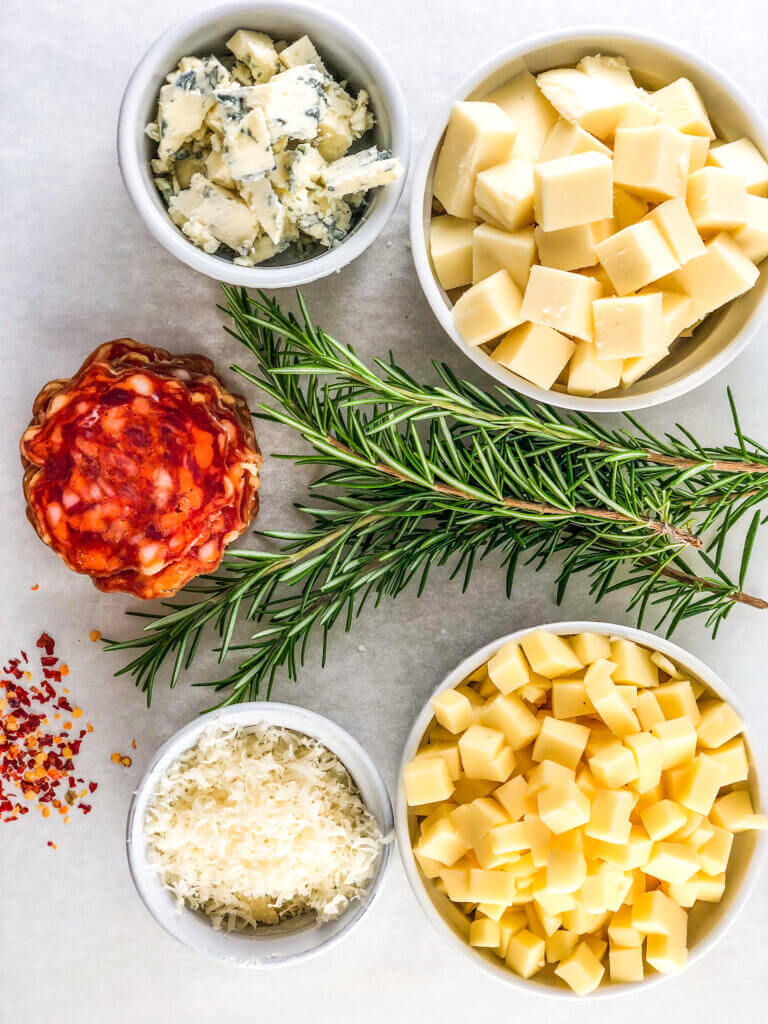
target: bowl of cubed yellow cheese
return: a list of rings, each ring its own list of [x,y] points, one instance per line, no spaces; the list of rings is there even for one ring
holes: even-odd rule
[[[768,253],[768,126],[749,100],[724,74],[674,45],[637,34],[572,30],[519,43],[478,69],[442,108],[422,147],[414,175],[410,217],[413,257],[422,288],[439,322],[458,347],[487,373],[530,398],[572,409],[614,411],[642,408],[678,397],[720,372],[747,344],[768,311],[768,286],[761,266]]]
[[[568,622],[523,630],[490,643],[463,662],[440,685],[415,722],[404,751],[397,797],[396,828],[405,871],[419,903],[438,929],[485,972],[510,985],[544,996],[597,998],[631,992],[678,973],[712,947],[744,907],[766,854],[759,776],[742,716],[728,687],[707,666],[675,644],[642,631],[604,623]]]

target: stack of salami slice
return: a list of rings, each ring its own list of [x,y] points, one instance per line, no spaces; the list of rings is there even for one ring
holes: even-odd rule
[[[246,529],[258,508],[259,469],[262,461],[244,398],[229,393],[215,374],[211,361],[199,355],[172,356],[169,352],[123,339],[99,346],[71,379],[48,382],[34,401],[33,418],[21,441],[27,514],[38,535],[75,571],[90,575],[100,591],[124,591],[145,599],[172,595],[194,577],[217,569],[227,545]]]

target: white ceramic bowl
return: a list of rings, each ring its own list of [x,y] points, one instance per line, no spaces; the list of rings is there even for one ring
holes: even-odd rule
[[[377,49],[348,22],[316,5],[290,0],[232,3],[205,11],[179,23],[160,37],[139,62],[124,93],[118,124],[118,156],[125,187],[148,231],[171,253],[192,268],[218,280],[245,287],[275,289],[303,285],[340,270],[372,244],[391,217],[404,187],[409,163],[410,141],[406,105],[396,76]],[[182,56],[225,52],[225,41],[240,27],[264,31],[276,39],[294,40],[307,33],[331,68],[348,79],[354,89],[365,88],[370,96],[370,105],[376,119],[371,142],[399,158],[405,173],[395,182],[374,190],[364,212],[348,236],[338,245],[300,262],[291,262],[291,249],[264,266],[242,267],[217,255],[210,255],[193,245],[171,221],[166,207],[154,185],[149,163],[154,145],[143,132],[147,123],[155,118],[159,89]]]
[[[536,73],[554,67],[573,64],[586,54],[623,55],[648,86],[657,87],[683,75],[691,79],[699,91],[720,139],[730,140],[747,135],[762,151],[768,153],[768,126],[753,104],[725,74],[702,59],[669,42],[643,34],[623,30],[576,28],[527,39],[495,56],[480,67],[443,104],[423,142],[415,167],[410,204],[410,229],[413,257],[425,297],[443,328],[464,354],[491,376],[532,399],[564,408],[593,412],[619,412],[649,407],[679,397],[708,380],[727,366],[747,345],[768,313],[768,273],[764,268],[754,288],[708,319],[691,342],[676,342],[669,357],[627,390],[618,389],[587,398],[539,388],[496,363],[482,348],[465,345],[454,325],[449,298],[437,280],[430,260],[428,242],[435,166],[452,104],[461,99],[479,100],[524,69]]]
[[[326,718],[303,708],[275,702],[252,702],[202,715],[177,732],[155,754],[133,797],[128,814],[126,838],[128,863],[133,881],[144,904],[155,919],[168,933],[190,948],[210,958],[231,966],[257,968],[283,966],[300,962],[336,943],[360,921],[378,894],[391,855],[392,809],[387,790],[375,765],[363,749],[348,733]],[[187,908],[177,909],[173,897],[147,862],[147,843],[144,828],[147,807],[159,780],[184,751],[195,745],[204,729],[214,723],[247,726],[261,722],[287,728],[316,739],[333,752],[347,768],[385,839],[376,872],[363,898],[350,904],[344,913],[332,921],[308,925],[299,921],[276,926],[266,926],[257,933],[241,934],[214,930],[204,915]]]
[[[636,994],[675,975],[652,973],[641,982],[621,984],[602,983],[590,996],[578,996],[555,977],[550,967],[527,980],[510,971],[494,953],[469,946],[466,936],[467,929],[465,916],[421,874],[413,854],[412,843],[416,835],[416,818],[406,804],[402,776],[405,764],[413,758],[433,715],[428,701],[417,718],[407,739],[400,768],[395,815],[397,840],[406,875],[420,905],[432,923],[454,948],[470,959],[487,974],[521,992],[556,998],[580,1001]],[[689,914],[689,966],[709,951],[731,926],[748,900],[768,851],[768,838],[763,832],[746,832],[736,835],[728,868],[725,893],[719,904],[696,904]],[[738,701],[732,691],[713,671],[691,654],[670,641],[644,631],[602,622],[575,621],[547,624],[521,630],[491,642],[467,658],[439,684],[434,693],[454,687],[485,662],[508,640],[518,640],[536,628],[562,635],[588,631],[625,638],[663,653],[684,669],[691,679],[699,680],[713,693],[727,700],[739,711]],[[749,783],[755,807],[760,807],[759,778],[764,777],[757,767],[747,727],[745,737],[750,763]]]

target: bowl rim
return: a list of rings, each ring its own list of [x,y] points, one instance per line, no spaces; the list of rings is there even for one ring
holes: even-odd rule
[[[144,226],[161,245],[184,264],[216,280],[244,287],[275,289],[304,285],[339,271],[363,253],[376,239],[389,221],[402,195],[410,165],[410,134],[407,108],[400,84],[391,67],[377,47],[348,20],[316,4],[297,0],[282,0],[278,2],[232,2],[209,8],[171,25],[150,46],[132,71],[121,100],[117,128],[117,147],[118,163],[125,188]],[[139,117],[141,96],[148,78],[167,63],[166,52],[182,39],[217,19],[241,14],[250,20],[260,14],[281,13],[299,19],[304,15],[323,22],[330,33],[345,39],[371,69],[373,79],[379,87],[392,124],[392,151],[404,169],[400,178],[383,187],[374,209],[352,232],[337,245],[304,262],[272,267],[242,267],[215,255],[205,253],[182,235],[164,211],[158,210],[151,201],[142,166],[135,153],[136,127]]]
[[[478,968],[498,982],[525,993],[543,998],[583,1002],[638,994],[668,979],[677,977],[712,949],[733,926],[754,889],[768,854],[768,837],[764,831],[756,835],[754,849],[740,886],[728,911],[716,927],[690,950],[685,967],[676,975],[656,972],[639,982],[601,985],[586,996],[579,996],[568,988],[533,984],[499,964],[493,964],[472,953],[470,945],[456,934],[433,905],[415,861],[408,828],[408,807],[405,801],[402,779],[405,766],[413,756],[433,715],[430,704],[431,697],[457,684],[489,658],[507,641],[520,639],[533,631],[544,630],[563,636],[585,631],[613,635],[636,642],[665,654],[698,677],[717,694],[732,704],[745,722],[744,734],[747,738],[757,789],[765,776],[762,762],[754,744],[750,742],[750,732],[736,695],[714,670],[688,651],[671,641],[640,629],[603,621],[576,620],[552,622],[525,627],[491,641],[469,655],[437,685],[416,717],[406,740],[398,771],[395,799],[395,828],[399,852],[406,876],[417,901],[435,929]]]
[[[392,802],[382,776],[368,753],[354,737],[331,719],[301,706],[272,701],[253,701],[217,709],[198,716],[175,732],[155,751],[133,793],[126,818],[125,844],[129,872],[136,890],[147,911],[162,929],[183,945],[211,960],[231,966],[258,969],[278,968],[303,962],[329,949],[348,935],[359,923],[379,897],[392,856],[394,823]],[[383,837],[379,863],[362,899],[353,905],[357,910],[339,930],[307,950],[278,958],[270,957],[226,956],[200,943],[158,916],[153,895],[146,883],[153,873],[144,856],[143,817],[149,799],[161,774],[198,740],[204,729],[215,724],[255,725],[264,722],[305,734],[319,741],[337,756],[358,786],[362,780],[375,793],[376,807],[365,804],[376,819]],[[357,761],[355,773],[346,761],[351,752]],[[184,907],[175,919],[181,922],[191,911]],[[346,756],[339,752],[339,748],[346,749]]]
[[[613,51],[620,49],[622,41],[641,43],[698,66],[703,74],[739,105],[755,129],[751,136],[768,150],[768,122],[738,84],[718,67],[696,53],[660,35],[607,25],[569,27],[530,36],[490,57],[471,73],[440,107],[422,141],[415,163],[409,207],[409,223],[412,258],[425,298],[442,328],[459,350],[486,374],[511,389],[539,403],[587,413],[611,413],[635,411],[656,406],[683,396],[707,382],[727,367],[748,345],[768,317],[768,290],[744,324],[721,351],[709,358],[703,365],[676,381],[643,394],[607,398],[579,396],[541,388],[496,364],[488,365],[483,351],[466,344],[455,329],[450,308],[446,305],[429,261],[423,211],[430,166],[438,144],[445,130],[453,103],[464,99],[504,65],[535,50],[559,43],[583,39],[586,49],[603,46]]]

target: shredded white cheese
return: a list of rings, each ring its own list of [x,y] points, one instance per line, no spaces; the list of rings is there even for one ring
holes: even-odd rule
[[[196,746],[184,753],[160,780],[148,808],[144,827],[149,841],[149,860],[179,904],[204,911],[215,929],[239,930],[313,913],[319,921],[340,915],[352,899],[362,896],[375,871],[383,837],[342,762],[321,743],[289,730],[263,724],[246,728],[213,726],[205,730]]]

